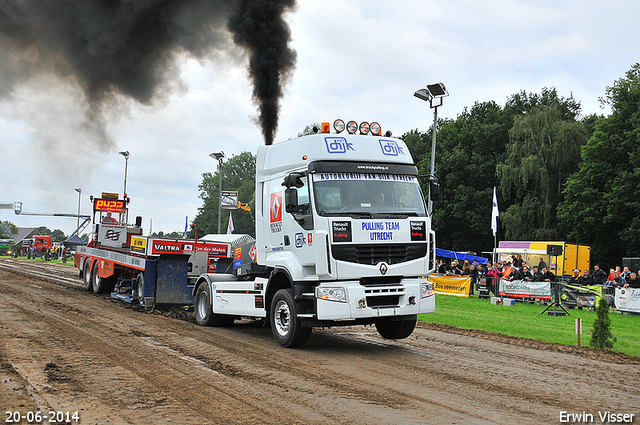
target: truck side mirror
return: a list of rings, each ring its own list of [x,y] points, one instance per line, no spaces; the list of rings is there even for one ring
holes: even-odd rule
[[[430,199],[432,202],[436,202],[439,200],[440,190],[440,185],[437,179],[431,179],[430,182]]]
[[[297,212],[298,208],[298,193],[296,188],[286,188],[285,191],[285,211],[288,213],[293,213]]]
[[[283,182],[282,185],[288,188],[294,187],[299,188],[304,186],[304,184],[301,178],[304,176],[304,173],[290,173],[285,177]]]

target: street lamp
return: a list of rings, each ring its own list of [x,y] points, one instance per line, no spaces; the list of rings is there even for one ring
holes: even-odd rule
[[[221,166],[225,157],[224,151],[215,152],[208,155],[218,161],[219,185],[219,197],[218,220],[218,227],[217,234],[220,234],[221,222],[221,196],[222,192],[221,187],[222,181]]]
[[[75,188],[75,191],[78,192],[78,209],[77,216],[78,214],[77,221],[77,229],[79,228],[80,212],[80,208],[82,189],[80,188]]]
[[[126,199],[127,195],[126,186],[127,182],[127,178],[128,160],[131,154],[127,151],[121,151],[118,153],[125,157],[125,165],[124,184],[123,195],[123,199]]]
[[[422,100],[429,102],[430,108],[434,109],[434,118],[432,136],[432,149],[430,169],[430,176],[429,198],[428,205],[429,215],[431,215],[433,211],[432,187],[435,182],[435,155],[436,143],[437,121],[437,108],[443,105],[443,98],[449,95],[443,83],[436,83],[425,86],[427,88],[421,88],[414,93],[414,96]],[[434,196],[435,194],[435,187],[434,189]]]

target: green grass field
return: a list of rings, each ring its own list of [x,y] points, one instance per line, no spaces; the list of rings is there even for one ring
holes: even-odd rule
[[[34,259],[29,259],[28,261],[42,262],[51,263],[63,264],[65,265],[74,266],[74,256],[73,258],[72,256],[68,258],[66,263],[65,263],[61,260],[49,260],[47,261],[39,257]],[[27,260],[27,257],[18,257],[18,259]]]
[[[546,342],[577,346],[575,319],[582,318],[583,332],[581,336],[581,346],[587,346],[590,340],[596,315],[595,311],[568,309],[570,316],[556,317],[541,313],[547,307],[543,305],[518,302],[513,306],[494,305],[487,299],[472,297],[467,298],[436,294],[436,309],[434,313],[419,315],[419,320],[430,323],[444,324],[461,328],[482,330],[510,336],[526,338]],[[611,311],[609,315],[611,322],[611,331],[616,340],[613,346],[613,351],[620,352],[640,358],[640,316],[624,315]]]

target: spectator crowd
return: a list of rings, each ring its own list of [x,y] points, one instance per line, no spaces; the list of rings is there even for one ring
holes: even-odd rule
[[[64,246],[60,245],[53,245],[49,248],[43,247],[27,247],[27,258],[30,259],[40,258],[48,261],[51,260],[62,260],[66,258],[70,255],[70,250]]]
[[[519,256],[513,255],[510,261],[492,263],[490,260],[485,267],[476,260],[472,262],[465,260],[462,266],[456,258],[449,264],[443,259],[439,260],[437,270],[438,274],[467,276],[471,277],[471,293],[472,295],[480,282],[485,282],[489,291],[495,295],[498,293],[500,279],[505,279],[510,281],[519,280],[530,282],[555,282],[559,279],[547,266],[543,258],[540,258],[538,264],[531,267]],[[581,286],[599,285],[623,288],[640,288],[640,269],[637,273],[630,271],[628,267],[611,269],[608,275],[597,263],[590,274],[588,269],[581,270],[573,270],[573,274],[566,283]]]

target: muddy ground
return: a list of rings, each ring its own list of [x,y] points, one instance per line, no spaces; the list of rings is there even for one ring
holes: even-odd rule
[[[396,342],[381,339],[373,327],[315,329],[309,343],[300,349],[282,349],[274,340],[269,329],[246,319],[229,328],[204,328],[192,323],[190,312],[146,312],[110,298],[84,292],[73,267],[4,258],[0,260],[0,399],[4,423],[10,423],[15,416],[7,412],[43,412],[47,423],[56,423],[55,412],[77,412],[82,424],[559,424],[571,414],[593,414],[593,423],[602,423],[598,413],[634,414],[633,423],[640,423],[640,359],[624,356],[426,324],[419,326],[410,338]]]

